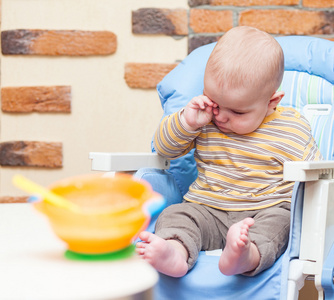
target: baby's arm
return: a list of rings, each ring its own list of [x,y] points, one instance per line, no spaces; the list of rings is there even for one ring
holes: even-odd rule
[[[213,108],[217,108],[217,104],[212,101],[207,97],[203,95],[201,95],[193,98],[187,105],[181,115],[181,121],[183,125],[187,130],[191,131],[195,131],[209,123],[212,119],[213,113]]]
[[[165,117],[160,124],[154,136],[154,147],[157,152],[164,157],[175,158],[182,156],[189,152],[195,145],[194,141],[200,133],[199,128],[207,124],[212,120],[213,111],[218,105],[205,96],[201,95],[193,98],[180,114],[180,111]]]
[[[157,153],[165,157],[172,158],[176,158],[186,154],[193,148],[195,144],[194,141],[200,133],[198,129],[211,121],[212,117],[212,111],[217,105],[205,96],[201,95],[200,96],[194,97],[184,109],[175,113],[165,117],[160,124],[154,136],[154,147]]]

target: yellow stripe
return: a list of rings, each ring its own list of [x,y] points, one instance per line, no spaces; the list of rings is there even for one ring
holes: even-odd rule
[[[295,128],[287,127],[283,127],[273,126],[263,125],[262,129],[267,129],[271,130],[274,129],[286,132],[290,132],[294,133],[297,137],[300,137],[304,139],[304,140],[308,139],[308,135],[306,134],[301,130]],[[278,137],[259,132],[254,132],[249,134],[249,136],[256,138],[258,138],[272,140],[277,141],[277,139],[282,141],[286,141],[286,139],[284,137],[280,138]]]
[[[239,208],[241,209],[233,208],[228,208],[211,205],[205,204],[204,203],[192,200],[186,199],[186,201],[203,205],[214,208],[219,210],[228,211],[245,211],[254,210],[258,210],[271,207],[281,203],[286,202],[291,203],[291,201],[285,200],[280,200],[276,202],[265,205],[256,206],[247,208]]]
[[[163,126],[160,126],[157,131],[154,138],[155,143],[154,143],[155,148],[158,153],[167,157],[170,157],[170,154],[167,152],[163,150],[163,147],[167,145],[169,146],[166,148],[170,149],[172,147],[168,145],[168,144],[163,133]],[[165,121],[168,117],[168,116],[164,118]],[[160,142],[159,140],[160,138]],[[167,121],[168,123],[168,120]],[[174,148],[175,150],[175,147]]]
[[[263,184],[259,183],[239,180],[232,179],[210,172],[206,172],[206,177],[209,179],[216,179],[231,184],[239,186],[241,188],[245,188],[243,187],[249,188],[266,189],[271,185],[267,182],[265,182],[265,176],[264,178]],[[220,191],[225,188],[223,188],[219,185],[215,186],[213,185],[211,186],[203,182],[197,177],[196,182],[203,190],[196,190],[191,188],[191,191],[196,194],[205,195],[208,193]],[[265,195],[276,193],[281,193],[279,192],[288,188],[292,188],[295,182],[287,182],[279,186],[276,186],[272,188],[261,193],[257,193],[256,195],[252,194],[252,197],[259,197]],[[245,197],[242,201],[246,201],[249,194],[251,194],[247,192],[243,193],[232,191],[229,194],[231,197],[222,195],[221,194],[217,195],[216,199],[225,199],[233,201],[241,201],[234,198],[232,196]],[[216,195],[210,195],[210,197],[214,197]],[[268,176],[269,179],[273,177]]]
[[[268,185],[268,183],[264,182],[262,184],[260,183],[247,181],[245,180],[238,180],[227,177],[222,175],[207,171],[205,174],[206,176],[210,178],[214,178],[218,180],[226,182],[234,185],[239,186],[242,188],[253,188],[262,189],[267,187]]]
[[[199,133],[189,133],[183,130],[178,117],[178,112],[173,114],[165,117],[160,124],[155,134],[154,139],[154,143],[156,151],[160,154],[166,157],[172,158],[176,158],[185,154],[189,152],[194,146],[194,141],[190,142],[184,139],[184,136],[194,137],[194,140]],[[181,131],[185,135],[182,137],[178,136],[172,129],[172,125],[176,126],[177,130]],[[170,144],[167,140],[168,135],[172,141],[174,145]],[[168,150],[164,150],[165,147]]]
[[[175,123],[178,129],[183,135],[188,136],[194,136],[194,134],[184,130],[182,126],[180,121],[179,114],[177,113],[173,115],[175,116],[174,117]],[[199,131],[198,134],[200,133]]]
[[[250,172],[259,172],[259,174],[263,173],[260,171],[268,171],[268,165],[263,165],[251,164],[250,162],[246,163],[236,162],[232,160],[224,159],[215,159],[217,160],[205,159],[207,160],[199,161],[198,159],[198,162],[211,163],[218,165],[227,166],[232,166],[237,169],[237,168],[241,168],[244,167],[249,169],[253,171]],[[270,171],[274,171],[279,172],[282,170],[282,166],[271,166]],[[275,174],[270,175],[275,177]],[[246,172],[248,173],[249,172],[245,171]]]
[[[218,146],[205,146],[197,144],[196,146],[198,151],[205,152],[224,152],[231,153],[235,155],[243,156],[243,157],[247,158],[251,157],[251,158],[266,162],[266,161],[270,162],[275,156],[275,154],[271,155],[267,155],[260,153],[255,153],[250,151]],[[292,160],[301,160],[301,158],[295,156],[295,155],[285,152],[283,147],[283,150],[279,150],[275,147],[265,144],[264,144],[260,146],[263,149],[272,152],[281,153],[283,156],[288,157]],[[302,152],[304,151],[304,149],[300,149],[298,150]],[[237,161],[233,164],[238,163]]]
[[[157,152],[162,155],[168,157],[173,157],[173,155],[171,155],[169,151],[166,151],[162,148],[164,147],[172,151],[180,151],[180,147],[178,146],[173,146],[168,143],[165,136],[163,132],[165,127],[161,124],[165,123],[167,124],[169,133],[172,133],[171,129],[171,120],[170,116],[166,116],[161,123],[154,137],[154,145]],[[157,140],[160,139],[160,142]]]
[[[293,185],[294,187],[295,182],[292,182],[286,185],[280,186],[282,187],[277,187],[267,190],[266,191],[262,193],[259,193],[256,195],[261,196],[275,193],[279,194],[281,190],[284,190],[290,187],[292,191]]]
[[[246,158],[250,157],[256,159],[264,161],[270,161],[274,158],[275,154],[280,154],[288,157],[292,160],[300,160],[302,159],[292,154],[285,152],[291,150],[298,153],[304,152],[304,148],[300,145],[296,145],[295,149],[292,147],[286,147],[281,150],[272,145],[263,143],[256,145],[257,147],[270,152],[274,155],[267,155],[260,153],[255,153],[251,151],[238,149],[231,147],[216,146],[212,146],[202,145],[197,144],[198,151],[207,152],[225,152],[246,157]]]

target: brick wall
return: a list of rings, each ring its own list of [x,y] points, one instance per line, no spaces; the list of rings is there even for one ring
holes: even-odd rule
[[[241,25],[253,26],[265,31],[275,36],[284,35],[306,35],[319,37],[327,39],[334,40],[334,0],[188,0],[189,10],[154,8],[141,8],[132,12],[132,32],[135,34],[151,34],[153,39],[155,35],[162,34],[188,38],[188,53],[200,46],[217,41],[224,33],[233,27]],[[157,76],[157,80],[153,83],[151,78],[148,76],[145,78],[141,78],[142,85],[136,87],[146,88],[155,86],[161,76]],[[131,75],[131,80],[127,81],[130,87],[133,81],[137,80]],[[144,64],[138,67],[144,70],[148,67]],[[161,75],[160,67],[156,66]],[[136,74],[142,74],[138,69]],[[151,82],[147,85],[145,82]],[[126,77],[128,72],[126,69]]]
[[[190,52],[200,46],[215,41],[231,28],[240,25],[247,25],[256,27],[266,31],[275,36],[282,35],[309,35],[334,40],[334,0],[189,0],[187,8],[165,8],[166,0],[159,0],[160,7],[142,7],[128,12],[127,21],[131,28],[133,34],[137,39],[148,38],[153,40],[159,35],[164,35],[176,39],[187,39],[186,52]],[[117,46],[118,37],[114,32],[107,30],[80,30],[76,28],[72,30],[63,30],[27,28],[1,30],[1,49],[3,57],[8,57],[20,59],[24,57],[38,57],[42,59],[49,57],[66,57],[71,60],[80,57],[98,57],[102,59],[112,56],[118,51]],[[39,116],[47,114],[65,114],[71,116],[72,112],[72,88],[70,84],[56,85],[41,85],[31,86],[1,86],[1,113],[16,118],[23,118],[33,113]],[[60,169],[64,167],[63,152],[67,145],[63,145],[63,141],[44,139],[27,140],[21,139],[0,141],[0,166],[7,168],[27,168],[34,171]],[[161,79],[177,65],[178,61],[162,62],[140,62],[129,59],[124,65],[123,70],[119,75],[130,90],[153,90]],[[23,202],[25,197],[9,195],[0,196],[0,202]]]

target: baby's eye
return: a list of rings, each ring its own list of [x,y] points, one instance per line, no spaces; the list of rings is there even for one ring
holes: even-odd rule
[[[244,112],[232,111],[234,114],[241,115],[246,114]]]

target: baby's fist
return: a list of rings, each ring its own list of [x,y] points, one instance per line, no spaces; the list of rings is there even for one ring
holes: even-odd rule
[[[181,115],[181,120],[184,126],[190,131],[194,131],[204,126],[209,123],[212,119],[213,113],[213,108],[217,107],[217,104],[204,95],[200,95],[193,98],[187,105],[184,109],[183,113]]]

